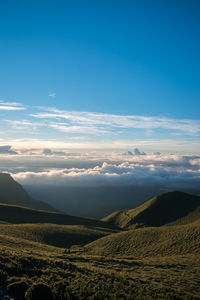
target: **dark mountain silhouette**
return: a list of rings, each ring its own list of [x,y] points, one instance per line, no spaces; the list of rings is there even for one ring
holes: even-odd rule
[[[19,183],[16,182],[9,174],[5,173],[0,173],[0,203],[15,205],[23,206],[31,208],[40,209],[44,210],[55,211],[55,209],[50,205],[41,201],[37,200],[35,200],[28,195],[28,194]]]

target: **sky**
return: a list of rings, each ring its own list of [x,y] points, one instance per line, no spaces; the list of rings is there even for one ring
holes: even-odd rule
[[[176,153],[195,155],[199,154],[200,138],[200,20],[200,2],[194,0],[158,1],[154,0],[128,1],[115,0],[99,1],[60,1],[44,0],[27,1],[1,0],[0,5],[0,145],[0,152],[4,154],[27,153],[31,154],[32,149],[39,149],[47,154],[53,151],[58,154],[67,149],[89,149],[131,151],[136,147],[146,152]]]

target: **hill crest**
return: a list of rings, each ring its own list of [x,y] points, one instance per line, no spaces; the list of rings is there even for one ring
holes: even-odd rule
[[[127,228],[150,227],[154,226],[156,227],[165,225],[170,224],[185,224],[190,223],[200,218],[200,197],[182,192],[176,191],[172,191],[157,196],[151,199],[139,206],[133,209],[120,211],[114,213],[102,219],[104,221],[113,223],[117,225],[122,228]]]
[[[40,210],[14,205],[8,205],[0,203],[0,223],[23,224],[42,224],[49,223],[47,224],[68,225],[82,225],[87,226],[114,229],[118,228],[115,225],[98,220],[81,217],[69,215],[57,212]]]

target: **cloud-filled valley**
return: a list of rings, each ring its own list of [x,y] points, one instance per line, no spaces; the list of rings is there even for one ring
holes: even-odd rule
[[[93,217],[101,217],[116,210],[133,207],[145,201],[159,193],[171,190],[179,190],[199,194],[200,192],[200,156],[163,155],[159,154],[127,155],[127,153],[115,153],[104,155],[96,153],[71,153],[69,157],[60,155],[54,156],[51,151],[46,149],[44,156],[25,156],[11,155],[7,156],[7,160],[3,162],[0,157],[1,171],[8,172],[12,175],[15,180],[24,186],[27,191],[36,199],[45,201],[61,211],[72,214]],[[143,153],[140,149],[138,153]]]

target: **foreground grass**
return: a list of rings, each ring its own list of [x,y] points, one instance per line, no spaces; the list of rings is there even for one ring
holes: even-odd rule
[[[83,247],[74,247],[71,254],[67,255],[63,254],[63,249],[16,237],[2,234],[0,238],[0,282],[9,289],[12,283],[26,282],[27,288],[37,283],[43,283],[48,285],[54,294],[55,299],[200,299],[200,256],[191,254],[154,257],[138,258],[112,255],[108,256],[102,256],[85,253]]]

